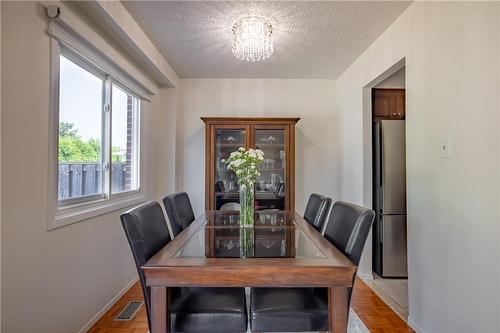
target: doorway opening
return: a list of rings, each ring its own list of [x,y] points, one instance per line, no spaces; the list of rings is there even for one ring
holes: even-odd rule
[[[406,194],[406,84],[405,65],[403,59],[365,87],[364,91],[365,113],[364,122],[365,132],[364,173],[366,177],[364,201],[367,206],[371,206],[377,215],[372,229],[372,238],[367,250],[368,261],[366,267],[372,274],[365,274],[367,285],[406,322],[409,314],[408,289]]]

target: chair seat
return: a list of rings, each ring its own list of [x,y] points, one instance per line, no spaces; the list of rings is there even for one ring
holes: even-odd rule
[[[247,328],[247,322],[245,296],[244,288],[175,288],[172,294],[172,304],[171,319],[173,332],[246,332]]]
[[[326,289],[322,288],[252,288],[251,295],[251,325],[252,331],[279,332],[327,331],[328,323],[328,306]]]

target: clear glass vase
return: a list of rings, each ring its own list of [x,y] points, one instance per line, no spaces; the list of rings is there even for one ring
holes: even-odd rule
[[[254,228],[244,227],[240,227],[240,257],[243,258],[249,258],[254,257]]]
[[[253,228],[254,224],[254,184],[240,184],[240,227],[249,228]]]

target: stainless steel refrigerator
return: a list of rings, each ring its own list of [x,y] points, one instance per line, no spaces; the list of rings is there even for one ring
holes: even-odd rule
[[[374,200],[373,205],[376,215],[373,232],[373,270],[382,277],[407,277],[407,239],[406,216],[406,178],[405,125],[404,120],[383,120],[375,123],[373,130],[373,147],[374,163],[373,167],[374,191],[373,196]]]

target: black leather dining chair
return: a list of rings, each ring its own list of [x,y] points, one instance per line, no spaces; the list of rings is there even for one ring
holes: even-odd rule
[[[309,196],[304,215],[304,219],[310,224],[317,230],[321,232],[327,217],[328,212],[330,208],[332,200],[325,196],[318,194],[314,193]]]
[[[247,319],[244,288],[203,288],[188,287],[184,288],[173,288],[171,295],[171,332],[191,332],[195,333],[202,332],[225,332],[230,333],[246,331]],[[146,286],[145,275],[141,267],[156,253],[169,243],[171,239],[161,207],[157,202],[149,202],[126,212],[121,215],[122,225],[131,248],[140,280],[145,301],[149,327],[151,331],[151,300],[150,287]]]
[[[252,288],[250,311],[252,332],[294,332],[317,331],[328,331],[328,297],[326,288]],[[337,201],[333,206],[325,233],[325,237],[351,260],[355,265],[359,264],[360,257],[375,215],[372,210],[345,202]],[[352,292],[352,287],[349,291],[349,304]]]
[[[169,219],[173,234],[174,238],[176,236],[191,223],[195,220],[194,214],[188,194],[185,192],[180,192],[165,196],[162,200]]]

